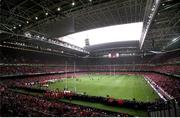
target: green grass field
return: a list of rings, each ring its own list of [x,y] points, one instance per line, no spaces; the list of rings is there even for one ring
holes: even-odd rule
[[[105,97],[108,95],[115,98],[120,99],[118,98],[131,100],[134,98],[138,101],[147,102],[152,101],[156,101],[154,100],[160,97],[153,91],[153,90],[150,86],[144,79],[142,76],[132,75],[104,75],[92,74],[90,75],[83,75],[75,79],[69,79],[71,78],[56,81],[56,82],[49,84],[49,89],[58,89],[63,90],[66,86],[67,85],[68,90],[75,91],[75,87],[77,93],[81,93],[86,92],[87,95],[94,96],[101,96]]]

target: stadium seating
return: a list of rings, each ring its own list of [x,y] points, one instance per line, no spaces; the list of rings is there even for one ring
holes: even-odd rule
[[[171,95],[171,96],[175,97],[179,97],[180,95],[180,85],[179,87],[180,83],[180,79],[166,76],[152,73],[150,74],[146,74],[144,75],[153,81],[165,91]]]
[[[165,73],[177,74],[180,75],[180,66],[178,65],[165,65],[161,66],[157,66],[153,68],[155,69],[152,70],[160,72]]]
[[[47,80],[60,79],[67,77],[70,78],[84,74],[83,72],[92,72],[111,75],[116,74],[134,74],[143,75],[148,78],[154,82],[166,92],[170,95],[175,98],[180,96],[180,80],[172,76],[162,75],[164,74],[158,74],[158,72],[162,73],[166,73],[174,75],[180,75],[180,67],[177,63],[180,57],[174,58],[172,62],[169,58],[167,61],[163,61],[163,63],[150,63],[145,64],[146,60],[141,63],[133,64],[110,64],[108,63],[97,65],[93,63],[88,63],[87,65],[83,65],[85,62],[81,61],[74,66],[74,62],[70,60],[66,66],[65,59],[60,61],[51,59],[52,64],[48,62],[49,57],[47,60],[40,61],[43,57],[42,55],[41,59],[33,59],[21,56],[14,55],[15,58],[4,56],[1,61],[0,70],[0,76],[12,76],[12,78],[7,79],[5,78],[1,80],[0,89],[0,93],[2,97],[2,103],[1,116],[27,116],[24,114],[28,114],[30,116],[72,116],[73,113],[75,117],[76,116],[129,116],[126,114],[116,113],[101,111],[99,111],[96,109],[89,108],[76,105],[48,101],[46,97],[42,98],[13,92],[5,89],[12,86],[27,87],[31,88],[34,83],[44,84]],[[134,102],[124,101],[122,103],[126,103],[126,107],[131,107],[138,105],[144,108],[143,104],[137,102],[134,106]],[[117,104],[117,100],[115,103],[112,99],[113,102],[105,102],[109,105],[114,105],[113,103]],[[86,99],[94,100],[89,95]],[[82,99],[82,96],[77,96],[81,99]],[[25,75],[24,77],[20,77],[21,75]],[[35,75],[37,76],[28,76],[30,75]],[[36,74],[44,74],[42,75],[38,75]],[[15,100],[17,102],[11,102]],[[76,74],[73,72],[76,71]]]
[[[8,90],[2,89],[4,87],[0,86],[1,103],[0,112],[1,116],[26,116],[30,117],[37,116],[45,117],[50,116],[48,117],[57,116],[66,117],[70,116],[83,117],[92,116],[90,117],[97,116],[101,117],[120,116],[129,116],[129,115],[121,113],[117,113],[99,110],[92,108],[85,107],[77,105],[61,103],[62,102],[49,101],[42,97],[38,97],[22,94],[13,92]]]
[[[101,66],[92,66],[88,65],[86,66],[76,65],[75,70],[76,71],[107,71],[111,72],[118,71],[154,71],[163,73],[178,74],[176,75],[180,74],[180,66],[178,65],[165,65],[161,66],[161,65],[156,66],[148,65],[115,65],[107,66],[109,65]],[[47,65],[1,65],[1,75],[17,75],[37,73],[52,73],[69,72],[73,72],[74,70],[74,66],[72,65],[67,66],[67,67],[64,65],[55,66]]]

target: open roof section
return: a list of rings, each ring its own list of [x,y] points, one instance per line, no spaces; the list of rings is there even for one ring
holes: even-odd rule
[[[98,28],[81,32],[76,33],[65,36],[63,37],[61,37],[58,39],[75,45],[76,45],[80,47],[84,47],[85,45],[85,39],[87,39],[88,37],[90,45],[96,45],[101,44],[114,42],[131,41],[139,41],[141,36],[142,28],[143,23],[141,22],[135,22],[137,23],[132,23],[119,25],[115,25],[101,28]]]

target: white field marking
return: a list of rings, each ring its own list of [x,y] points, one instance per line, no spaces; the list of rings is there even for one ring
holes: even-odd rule
[[[149,77],[144,77],[144,79],[149,83],[147,84],[151,84],[150,85],[160,97],[161,98],[165,101],[167,101],[165,97],[164,99],[164,97],[154,86],[154,85],[164,93],[165,93],[165,95],[169,97],[171,99],[173,99],[173,97],[171,96],[160,87],[153,81],[148,78]]]

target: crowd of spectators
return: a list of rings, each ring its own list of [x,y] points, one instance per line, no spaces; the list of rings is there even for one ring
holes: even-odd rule
[[[163,65],[159,66],[156,66],[152,69],[155,71],[165,73],[175,74],[180,75],[180,65]]]
[[[124,100],[118,100],[111,98],[106,98],[95,96],[82,95],[74,94],[69,96],[69,94],[65,96],[62,94],[57,93],[55,94],[50,92],[45,94],[45,98],[33,97],[28,95],[24,95],[17,93],[6,91],[4,91],[5,89],[8,85],[30,87],[35,83],[42,83],[47,81],[50,80],[60,79],[66,77],[70,77],[70,78],[74,76],[74,74],[64,74],[60,75],[50,75],[38,76],[26,77],[26,79],[23,78],[5,79],[1,81],[0,89],[1,101],[1,114],[5,116],[27,116],[25,115],[34,116],[72,116],[73,113],[75,115],[73,116],[109,116],[109,113],[104,112],[102,112],[106,114],[98,113],[94,112],[97,109],[91,109],[91,110],[87,107],[88,111],[84,110],[87,108],[80,106],[75,106],[76,112],[72,110],[75,110],[73,109],[71,104],[60,103],[51,102],[46,99],[49,95],[52,99],[57,98],[65,97],[68,99],[72,99],[88,101],[93,102],[98,102],[109,105],[116,106],[120,106],[129,108],[142,109],[146,109],[146,107],[152,104],[145,104],[140,102]],[[138,74],[143,75],[147,77],[153,81],[160,87],[169,94],[174,97],[179,97],[180,95],[180,80],[177,78],[171,78],[171,77],[159,74],[152,73],[126,72],[120,72],[116,74]],[[64,112],[68,110],[61,110],[69,107],[69,112]],[[117,116],[117,113],[114,114],[110,113],[110,116]],[[109,74],[109,72],[104,72],[104,74]],[[32,105],[27,104],[32,102]],[[58,107],[59,103],[60,105],[62,107]],[[120,116],[124,116],[121,113]],[[92,114],[92,110],[94,114],[95,115]],[[17,102],[12,102],[12,101],[16,101]],[[81,115],[78,114],[81,113]],[[44,104],[46,105],[41,105]]]
[[[3,85],[14,86],[22,86],[31,87],[35,84],[37,83],[39,84],[43,84],[49,82],[47,81],[57,80],[65,78],[72,78],[82,75],[82,73],[78,73],[74,74],[75,73],[71,73],[67,74],[60,74],[44,75],[32,76],[20,77],[16,76],[18,77],[13,77],[13,79],[11,78],[5,78],[1,80],[1,83],[5,84]]]
[[[180,96],[180,79],[171,76],[167,76],[160,74],[140,72],[117,72],[120,71],[150,71],[173,74],[180,75],[180,65],[178,64],[180,59],[178,52],[170,53],[166,53],[162,55],[148,56],[150,57],[144,56],[143,58],[139,57],[121,57],[113,60],[108,58],[106,59],[96,59],[92,60],[87,58],[82,60],[78,59],[52,55],[40,53],[30,52],[8,49],[3,49],[3,53],[0,62],[0,76],[15,76],[12,78],[7,78],[1,79],[0,86],[0,116],[66,116],[85,116],[83,117],[90,116],[98,116],[102,117],[107,116],[130,116],[126,114],[110,112],[105,111],[87,107],[54,101],[47,99],[49,98],[53,99],[65,97],[70,100],[72,99],[88,101],[93,102],[99,102],[110,105],[115,106],[121,106],[130,108],[141,109],[146,109],[146,107],[150,105],[135,101],[131,101],[118,99],[119,100],[109,97],[105,98],[96,96],[81,95],[77,94],[66,94],[59,92],[47,92],[42,96],[33,96],[12,91],[8,88],[13,86],[18,87],[22,87],[31,88],[34,84],[38,83],[42,84],[50,80],[61,79],[67,77],[72,79],[75,75],[70,73],[66,74],[66,72],[83,71],[104,71],[103,74],[134,74],[143,75],[148,78],[154,82],[166,92],[175,98]],[[42,74],[63,73],[61,74],[48,75],[40,76],[30,76],[20,77],[16,75],[23,75],[36,74],[38,73]],[[78,61],[74,69],[74,60]],[[79,66],[86,64],[87,61],[89,65]],[[159,108],[162,106],[158,106],[152,108]],[[67,67],[65,62],[68,62]],[[77,72],[75,76],[78,76]],[[97,66],[100,64],[102,66]]]
[[[174,97],[179,97],[180,95],[180,85],[179,87],[180,83],[180,79],[179,78],[167,76],[153,73],[145,73],[144,75],[153,81],[160,87],[169,94]]]
[[[47,100],[46,98],[42,97],[32,96],[20,93],[13,92],[9,90],[5,89],[1,84],[0,89],[1,104],[0,111],[0,116],[26,116],[30,117],[37,116],[45,117],[50,116],[48,117],[55,116],[67,117],[71,116],[82,117],[88,117],[86,116],[93,117],[103,117],[122,116],[129,116],[128,114],[113,112],[106,111],[93,108],[85,107],[77,105],[66,103],[59,102]]]
[[[145,75],[153,81],[158,85],[165,91],[169,94],[174,97],[176,97],[180,96],[180,89],[179,84],[180,86],[180,80],[176,78],[170,76],[160,75],[162,74],[149,73],[127,72],[118,72],[112,73],[115,71],[110,71],[112,72],[103,72],[103,74],[113,74],[111,75],[116,74],[141,74]],[[10,84],[11,83],[15,85],[19,84],[23,85],[27,84],[25,85],[32,86],[30,85],[35,83],[33,82],[43,83],[43,82],[48,80],[59,79],[67,77],[67,78],[71,78],[75,76],[73,73],[64,74],[66,73],[62,74],[49,75],[39,76],[30,76],[25,78],[27,79],[19,79],[19,77],[16,77],[10,81],[5,79],[4,82],[6,82]],[[77,76],[78,76],[77,72],[76,75]],[[80,72],[79,74],[81,74]]]
[[[62,77],[62,75],[42,75],[40,76],[29,76],[22,78],[23,77],[19,78],[21,77],[15,77],[12,79],[13,78],[6,79],[6,78],[1,80],[1,84],[2,83],[5,85],[10,86],[14,86],[12,85],[17,86],[31,86],[35,83],[39,83],[49,80],[57,79],[61,79]]]
[[[126,63],[122,63],[121,61],[117,61],[117,63],[114,63],[115,59],[111,62],[114,62],[112,63],[108,61],[105,61],[103,65],[99,63],[96,63],[97,59],[92,60],[87,58],[88,59],[82,59],[78,58],[77,60],[74,60],[74,58],[62,57],[57,56],[38,53],[32,52],[27,53],[23,51],[19,52],[15,50],[10,49],[6,49],[0,61],[0,70],[0,75],[20,74],[37,73],[46,73],[55,72],[70,71],[74,71],[73,63],[76,61],[76,71],[86,71],[101,70],[108,71],[113,70],[117,71],[120,70],[124,71],[129,70],[138,70],[155,71],[167,73],[178,74],[180,74],[179,69],[180,71],[180,65],[179,67],[178,63],[180,60],[179,52],[174,52],[161,55],[157,55],[148,57],[147,60],[154,60],[158,62],[144,63],[139,63],[139,61],[144,61],[145,59],[146,58],[141,58],[130,64]],[[24,65],[18,66],[15,64],[28,64]],[[2,65],[4,64],[14,64],[12,65]],[[104,61],[102,60],[104,59],[99,59],[100,62]],[[68,66],[66,69],[66,61]],[[51,64],[53,64],[56,66],[51,66]],[[81,66],[79,65],[85,65],[85,67]],[[128,59],[126,59],[125,62],[127,61],[128,63]],[[29,63],[32,66],[28,66]],[[120,58],[124,58],[126,57],[122,57]],[[42,66],[40,65],[38,64],[42,64]]]
[[[109,72],[128,71],[152,71],[164,73],[176,74],[179,75],[180,73],[180,66],[178,65],[160,65],[156,66],[148,65],[124,65],[126,66],[118,65],[112,65],[106,66],[108,65],[100,66],[92,66],[88,65],[84,66],[76,65],[75,69],[73,64],[66,67],[66,65],[53,66],[43,65],[45,66],[39,65],[32,65],[34,66],[26,65],[10,65],[2,66],[1,64],[1,76],[6,75],[24,75],[33,74],[56,73],[61,73],[79,71],[105,71]]]
[[[54,72],[52,73],[64,72],[64,67],[56,67],[40,66],[4,66],[2,67],[1,68],[1,75],[18,75],[25,74],[40,73],[50,73]]]
[[[150,102],[143,102],[137,101],[134,99],[135,100],[130,100],[116,99],[110,96],[105,97],[97,96],[91,96],[84,94],[86,93],[82,94],[79,94],[71,92],[54,91],[48,91],[43,95],[46,96],[48,98],[58,99],[61,98],[65,98],[71,100],[69,101],[74,100],[79,100],[91,102],[100,103],[112,106],[122,107],[126,108],[146,110],[148,106],[154,104]]]
[[[74,66],[73,64],[66,66],[65,63],[57,65],[48,65],[48,59],[41,64],[40,60],[32,59],[26,59],[22,57],[15,56],[18,58],[4,57],[2,58],[0,68],[0,76],[9,75],[24,75],[40,73],[44,74],[55,73],[63,73],[61,74],[48,75],[40,76],[28,76],[24,78],[16,77],[11,78],[13,79],[5,79],[1,80],[0,87],[1,103],[0,112],[0,116],[129,116],[126,114],[116,113],[103,111],[91,108],[74,105],[65,103],[55,102],[47,100],[48,97],[53,98],[58,98],[65,97],[71,99],[77,99],[94,102],[99,102],[104,103],[110,105],[116,106],[116,105],[125,107],[145,109],[148,105],[140,102],[123,100],[116,100],[112,98],[104,98],[95,96],[81,95],[76,94],[70,95],[68,94],[64,97],[64,94],[47,92],[44,98],[35,96],[26,95],[13,92],[6,89],[10,86],[32,87],[33,84],[39,83],[43,83],[49,80],[61,79],[67,77],[72,79],[75,75],[72,73],[68,73],[66,72],[83,71],[105,71],[100,74],[138,74],[143,75],[147,77],[154,82],[166,92],[170,95],[174,97],[180,97],[180,82],[179,78],[175,78],[170,76],[166,76],[161,74],[152,73],[152,71],[156,72],[167,73],[173,74],[180,75],[180,65],[172,64],[175,62],[176,64],[179,60],[179,57],[175,58],[173,63],[155,64],[137,64],[139,65],[134,64],[126,65],[128,64],[122,65],[103,65],[99,66],[95,65],[88,65],[82,66],[78,65]],[[141,72],[132,72],[135,71],[151,71],[151,73]],[[133,71],[131,72],[117,72],[119,71]],[[9,62],[11,64],[13,65],[8,65]],[[61,62],[65,62],[65,59]],[[21,63],[23,65],[17,65]],[[75,76],[78,76],[77,72]],[[7,65],[2,65],[6,63]],[[55,61],[58,63],[58,60]],[[169,59],[169,61],[173,61]]]

